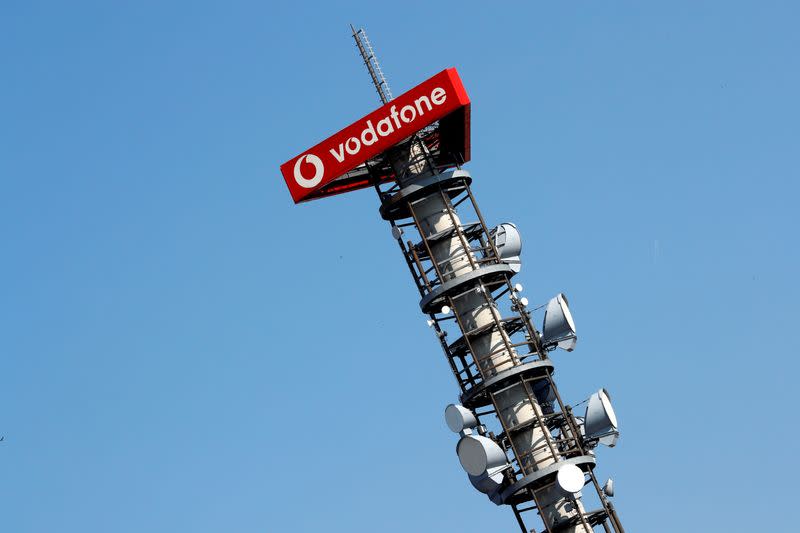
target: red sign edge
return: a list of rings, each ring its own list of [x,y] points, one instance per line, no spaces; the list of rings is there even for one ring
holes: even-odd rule
[[[445,73],[453,88],[459,107],[447,115],[439,119],[440,123],[449,119],[463,125],[464,132],[463,147],[463,162],[469,161],[471,156],[470,135],[471,102],[461,79],[455,67],[448,67],[423,81],[403,93],[412,91],[429,80]],[[294,156],[279,166],[280,170],[294,203],[297,204],[329,196],[341,194],[370,186],[369,180],[365,180],[363,185],[352,184],[339,190],[333,189],[321,194],[314,194],[320,191],[312,191],[306,195],[296,198],[292,189],[289,185],[288,171],[286,170],[298,156]],[[384,104],[343,127],[333,134],[321,140],[306,151],[311,151],[323,144],[338,133],[389,104]],[[428,125],[419,127],[418,131]]]

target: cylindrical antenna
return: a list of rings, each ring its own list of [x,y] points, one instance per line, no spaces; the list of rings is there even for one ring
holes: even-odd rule
[[[363,28],[356,30],[351,23],[350,27],[359,52],[367,68],[379,97],[384,105],[394,98],[393,97],[390,88],[382,70],[369,40]]]

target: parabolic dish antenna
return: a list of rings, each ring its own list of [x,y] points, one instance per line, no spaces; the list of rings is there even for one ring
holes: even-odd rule
[[[565,495],[573,495],[579,493],[582,489],[585,483],[585,480],[583,472],[580,468],[573,464],[566,464],[559,468],[556,478],[557,485]]]
[[[470,410],[461,405],[451,404],[445,408],[445,419],[449,429],[454,432],[458,433],[466,429],[474,428],[478,423],[476,417]]]
[[[577,340],[575,323],[568,306],[568,302],[566,297],[563,293],[559,293],[558,295],[550,300],[547,305],[544,317],[542,336],[542,344],[548,348],[557,346],[568,351],[573,351]]]
[[[584,423],[585,434],[587,438],[603,437],[617,431],[617,419],[608,394],[606,389],[601,389],[596,393],[592,394],[587,404]]]
[[[467,473],[473,476],[480,476],[488,471],[503,466],[508,462],[505,454],[500,446],[490,439],[479,435],[468,435],[461,438],[457,445],[457,455],[462,466]]]

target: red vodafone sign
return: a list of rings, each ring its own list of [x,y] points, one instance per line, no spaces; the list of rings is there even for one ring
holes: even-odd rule
[[[446,131],[455,131],[460,143],[462,160],[469,160],[469,99],[456,70],[449,68],[439,73],[318,144],[282,164],[280,168],[295,203],[314,198],[347,191],[370,185],[367,180],[343,182],[339,187],[331,186],[333,181],[429,125],[461,111],[457,116],[460,120],[441,121],[450,125]]]

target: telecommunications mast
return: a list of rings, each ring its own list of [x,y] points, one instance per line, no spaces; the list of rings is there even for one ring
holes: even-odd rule
[[[380,216],[389,223],[420,295],[420,308],[438,339],[459,387],[459,401],[445,408],[445,424],[459,436],[455,452],[471,484],[496,504],[511,506],[522,532],[543,531],[554,533],[625,532],[610,500],[614,492],[610,478],[602,487],[595,476],[595,449],[601,444],[614,447],[619,434],[608,392],[603,388],[589,397],[582,417],[563,402],[553,378],[554,364],[548,354],[557,348],[572,352],[576,342],[575,325],[564,294],[555,295],[545,306],[541,332],[537,329],[521,285],[511,280],[520,271],[521,238],[515,224],[487,225],[471,191],[472,176],[460,167],[470,159],[470,102],[456,69],[447,69],[394,99],[365,31],[351,26],[353,37],[383,106],[280,166],[295,203],[374,186],[380,200]],[[541,525],[532,526],[538,515]]]

